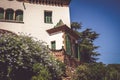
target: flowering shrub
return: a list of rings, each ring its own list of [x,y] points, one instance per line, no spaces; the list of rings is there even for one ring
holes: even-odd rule
[[[38,40],[32,37],[24,35],[15,35],[8,33],[6,34],[1,34],[0,37],[0,80],[32,80],[60,80],[61,74],[62,76],[62,71],[57,62],[49,53],[49,51],[45,45],[45,42],[41,41]]]

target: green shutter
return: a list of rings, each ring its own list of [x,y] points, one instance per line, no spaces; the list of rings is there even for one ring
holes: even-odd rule
[[[78,60],[80,60],[80,46],[78,44]]]
[[[0,8],[0,19],[4,19],[4,10]]]
[[[50,18],[50,16],[48,16],[48,23],[51,23]]]
[[[19,21],[23,21],[23,11],[18,11],[20,10],[16,11],[16,20]]]
[[[20,21],[23,21],[23,15],[20,15],[19,18]]]
[[[44,17],[45,21],[44,19],[45,23],[52,23],[52,12],[50,11],[45,11],[44,13]]]
[[[51,49],[54,50],[56,49],[56,43],[57,42],[53,41],[51,43]]]
[[[47,16],[45,14],[45,23],[47,23]]]
[[[14,11],[10,9],[9,8],[6,12],[5,19],[8,20],[13,20],[13,17]]]
[[[70,38],[67,34],[66,37],[66,53],[70,55],[71,55],[71,43]]]
[[[17,21],[23,21],[23,15],[17,15],[16,18]]]
[[[0,19],[3,19],[4,17],[4,13],[0,13]]]
[[[13,20],[13,15],[14,14],[10,13],[9,12],[8,17],[9,15],[8,20]]]
[[[49,16],[45,16],[48,17],[46,19],[46,23],[49,23]]]

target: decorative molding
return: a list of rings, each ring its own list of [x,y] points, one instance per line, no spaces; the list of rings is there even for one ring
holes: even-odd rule
[[[59,6],[69,6],[70,2],[72,1],[70,0],[17,0],[17,1],[30,3],[35,4],[41,4],[46,5]]]
[[[15,23],[19,23],[24,24],[24,22],[22,21],[10,20],[0,19],[0,22],[4,22]]]

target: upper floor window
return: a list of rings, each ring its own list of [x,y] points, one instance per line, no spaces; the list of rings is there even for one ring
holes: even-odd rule
[[[15,11],[11,9],[7,9],[6,11],[5,18],[7,20],[13,20],[14,12]]]
[[[4,10],[3,8],[0,8],[0,22],[11,22],[20,23],[24,23],[23,20],[23,11],[22,10],[18,10],[14,11],[13,9],[8,9]]]
[[[52,11],[44,11],[44,22],[47,23],[52,23]]]
[[[0,19],[4,19],[4,9],[0,8]]]
[[[17,10],[15,13],[15,20],[18,21],[23,21],[23,11],[21,10]]]

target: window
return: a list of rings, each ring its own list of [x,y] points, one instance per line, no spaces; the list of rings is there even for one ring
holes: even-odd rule
[[[44,22],[47,23],[52,23],[52,11],[45,11],[44,14]]]
[[[56,43],[57,42],[53,41],[51,43],[51,49],[54,50],[56,49]]]
[[[15,13],[15,20],[18,21],[23,21],[23,11],[19,10],[18,9]]]
[[[23,20],[23,11],[21,10],[16,10],[14,13],[14,10],[9,8],[9,9],[4,10],[3,8],[0,8],[0,23],[1,21],[4,22],[11,22],[20,23],[24,23]]]
[[[0,8],[0,19],[4,19],[4,9]]]
[[[14,10],[10,9],[8,9],[6,10],[5,19],[8,20],[13,20]]]

